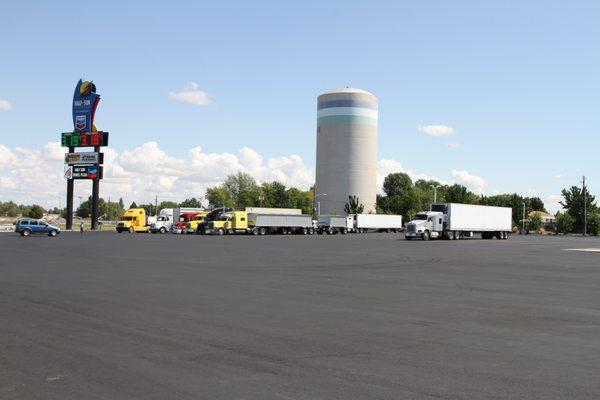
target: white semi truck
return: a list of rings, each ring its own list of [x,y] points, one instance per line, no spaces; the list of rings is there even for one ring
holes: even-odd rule
[[[155,233],[159,233],[163,234],[170,231],[173,227],[173,221],[179,221],[179,215],[183,213],[190,212],[199,212],[204,209],[200,208],[182,207],[184,208],[171,208],[161,209],[157,217],[155,222],[149,224],[150,228],[150,232]]]
[[[407,224],[405,232],[405,240],[416,238],[427,240],[435,238],[444,238],[450,240],[473,237],[475,233],[481,234],[482,239],[508,239],[508,235],[512,230],[512,208],[450,203],[432,205],[431,211],[423,211],[416,214],[413,220]]]
[[[354,230],[354,220],[353,216],[327,215],[319,215],[318,220],[316,226],[316,230],[319,235],[324,233],[331,234],[336,234],[338,233],[345,234]]]

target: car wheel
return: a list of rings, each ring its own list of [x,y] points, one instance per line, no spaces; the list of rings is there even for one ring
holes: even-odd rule
[[[21,235],[27,237],[25,236],[29,236],[31,234],[31,230],[30,229],[26,229],[22,231]]]
[[[53,237],[57,235],[58,233],[57,231],[53,229],[53,231],[52,229],[49,233],[49,236]]]
[[[431,240],[430,239],[430,235],[429,231],[424,231],[426,232],[423,232],[422,236],[422,240],[425,241]]]

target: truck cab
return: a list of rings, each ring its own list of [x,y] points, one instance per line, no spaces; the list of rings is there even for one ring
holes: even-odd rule
[[[146,214],[144,208],[134,208],[126,211],[125,212],[122,218],[118,223],[116,229],[118,233],[124,232],[125,231],[130,233],[139,232],[148,232],[149,230],[147,223]]]
[[[405,237],[408,241],[413,238],[421,238],[425,240],[432,238],[436,238],[440,236],[444,229],[445,217],[444,213],[439,211],[424,211],[416,214],[414,218],[406,225]]]
[[[208,212],[199,212],[193,217],[191,219],[186,225],[186,230],[185,228],[186,233],[190,234],[191,233],[197,233],[199,225],[203,222],[204,222],[206,217],[208,214]]]
[[[237,233],[242,232],[247,233],[248,229],[248,212],[244,211],[231,211],[222,214],[215,220],[208,223],[207,230],[210,233],[220,235]]]
[[[210,223],[220,218],[222,214],[234,211],[233,208],[227,207],[223,207],[221,208],[217,208],[211,211],[205,216],[204,221],[200,222],[196,230],[196,234],[201,234],[210,233],[208,231]]]
[[[186,233],[186,229],[188,222],[192,220],[198,213],[199,212],[185,212],[180,214],[179,213],[179,218],[177,222],[174,222],[172,229],[172,232],[177,234],[182,233]]]

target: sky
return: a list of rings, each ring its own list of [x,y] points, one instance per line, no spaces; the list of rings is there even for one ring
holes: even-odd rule
[[[93,80],[101,97],[95,121],[99,129],[111,132],[100,196],[139,202],[203,197],[205,188],[219,183],[229,174],[243,169],[261,182],[274,180],[305,189],[314,183],[316,139],[316,96],[330,89],[351,86],[371,91],[379,100],[378,184],[390,172],[408,172],[414,179],[431,177],[447,183],[460,183],[481,194],[512,193],[540,196],[554,213],[562,188],[580,184],[581,176],[586,174],[590,192],[600,194],[597,160],[600,143],[597,130],[600,101],[600,2],[596,1],[343,1],[116,2],[112,1],[6,2],[0,16],[0,200],[64,207],[65,189],[60,133],[72,130],[71,99],[78,78]],[[76,196],[86,198],[92,192],[90,182],[76,181]]]

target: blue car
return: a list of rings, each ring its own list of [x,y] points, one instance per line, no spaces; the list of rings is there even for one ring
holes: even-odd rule
[[[60,230],[58,227],[51,225],[46,222],[42,220],[36,220],[24,219],[22,220],[18,220],[15,225],[15,231],[23,236],[28,236],[31,234],[36,234],[41,233],[46,234],[49,236],[55,236],[59,234]]]

